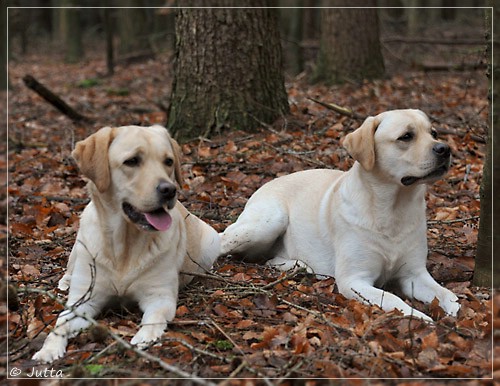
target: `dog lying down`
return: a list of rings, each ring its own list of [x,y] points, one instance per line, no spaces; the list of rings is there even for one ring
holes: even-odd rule
[[[50,362],[64,355],[68,340],[82,329],[88,327],[90,322],[78,315],[96,316],[111,297],[124,296],[137,301],[143,313],[141,327],[130,343],[143,347],[159,338],[175,315],[178,289],[191,281],[193,277],[179,272],[199,272],[210,269],[220,251],[220,241],[217,232],[188,211],[177,200],[177,190],[175,182],[181,183],[181,175],[178,144],[171,138],[166,129],[160,126],[143,127],[126,126],[115,128],[105,127],[77,144],[72,154],[83,174],[91,180],[88,185],[91,201],[82,213],[77,238],[69,258],[67,272],[58,284],[61,289],[69,288],[67,309],[61,313],[52,332],[48,336],[41,350],[34,355],[33,359],[44,362]]]
[[[398,283],[404,295],[428,303],[436,297],[446,313],[455,316],[460,308],[457,296],[437,283],[426,269],[427,252],[425,206],[425,184],[436,180],[447,172],[450,164],[450,147],[436,139],[436,133],[426,115],[418,110],[394,110],[367,118],[360,128],[346,136],[343,145],[356,161],[348,172],[320,169],[299,172],[273,180],[256,191],[247,203],[237,222],[229,226],[221,236],[221,253],[238,255],[252,261],[270,258],[267,263],[286,271],[298,264],[317,274],[335,277],[339,291],[347,297],[378,305],[385,310],[400,309],[404,314],[431,320],[427,315],[411,307],[397,296],[379,288],[390,282]]]

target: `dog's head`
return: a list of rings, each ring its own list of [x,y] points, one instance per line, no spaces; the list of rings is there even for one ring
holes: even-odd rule
[[[374,117],[368,117],[358,129],[346,136],[343,145],[354,159],[358,161],[365,170],[370,171],[382,178],[387,178],[396,183],[408,186],[418,183],[428,183],[436,180],[446,173],[450,165],[450,149],[448,145],[437,140],[437,133],[428,118],[421,110],[395,110],[384,112]]]
[[[103,128],[84,140],[77,143],[73,155],[82,173],[92,181],[96,188],[98,193],[106,197],[106,201],[123,214],[127,220],[137,225],[140,229],[165,231],[170,227],[172,220],[169,211],[176,205],[177,195],[176,181],[181,186],[182,181],[179,156],[180,152],[179,146],[175,140],[171,138],[167,130],[160,126],[156,125],[150,127],[128,126],[113,128],[107,127]]]

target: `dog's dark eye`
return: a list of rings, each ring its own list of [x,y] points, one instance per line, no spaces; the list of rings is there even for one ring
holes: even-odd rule
[[[431,130],[431,134],[434,139],[437,139],[438,138],[438,134],[436,130]]]
[[[164,164],[169,167],[173,165],[174,164],[174,160],[171,158],[167,158],[164,160]]]
[[[412,140],[414,138],[414,134],[410,132],[408,132],[398,138],[398,141],[408,142]]]
[[[139,165],[141,160],[140,157],[134,156],[136,157],[132,157],[124,161],[123,164],[130,167],[135,167]]]

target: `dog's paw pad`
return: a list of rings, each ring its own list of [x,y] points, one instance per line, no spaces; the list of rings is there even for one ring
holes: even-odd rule
[[[42,349],[33,355],[32,359],[38,362],[43,363],[50,363],[64,356],[65,351],[64,347],[63,349],[59,348],[42,348]]]
[[[156,340],[160,338],[164,330],[163,328],[151,328],[150,326],[142,327],[132,339],[130,343],[137,346],[142,349],[147,347]]]

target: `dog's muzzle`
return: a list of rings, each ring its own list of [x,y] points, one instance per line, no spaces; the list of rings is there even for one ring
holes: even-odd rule
[[[165,231],[169,229],[172,223],[172,219],[169,213],[162,207],[160,207],[152,211],[146,212],[142,212],[140,211],[132,205],[126,202],[122,203],[122,209],[125,214],[129,220],[144,230],[151,231]]]
[[[177,190],[175,185],[167,181],[161,181],[156,187],[158,206],[157,208],[151,211],[142,211],[127,202],[122,203],[122,209],[129,220],[144,230],[157,231],[165,231],[169,229],[172,223],[172,218],[168,211],[175,207],[177,195]]]
[[[406,176],[401,179],[401,183],[406,186],[409,186],[417,182],[427,182],[435,180],[444,175],[448,171],[451,161],[451,152],[450,148],[447,144],[439,142],[435,144],[432,150],[433,153],[436,158],[436,166],[433,171],[423,176],[418,177],[416,176]]]

